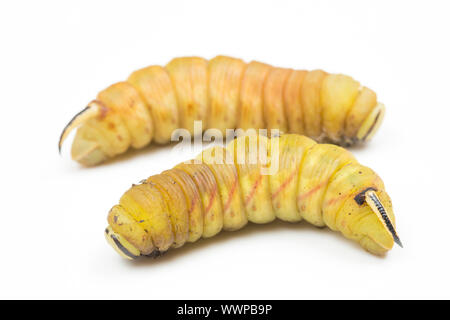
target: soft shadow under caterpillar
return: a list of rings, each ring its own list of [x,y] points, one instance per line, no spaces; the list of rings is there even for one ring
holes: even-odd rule
[[[153,141],[162,144],[170,142],[171,134],[178,128],[186,128],[192,135],[194,120],[202,120],[205,128],[217,128],[223,132],[227,129],[240,128],[244,129],[255,128],[278,129],[284,132],[303,134],[320,142],[326,141],[343,145],[349,145],[370,139],[381,124],[385,109],[383,104],[378,102],[376,94],[348,76],[337,74],[329,74],[321,70],[307,71],[278,68],[254,61],[246,64],[242,60],[218,55],[209,61],[196,57],[175,58],[164,67],[152,66],[133,72],[126,82],[119,82],[100,92],[95,100],[69,122],[60,137],[59,147],[74,128],[79,127],[72,147],[72,158],[84,165],[95,165],[124,152],[130,147],[141,148]]]
[[[359,242],[362,247],[374,254],[381,255],[391,249],[394,242],[401,244],[395,230],[395,220],[390,199],[382,181],[374,171],[358,163],[351,153],[340,147],[329,144],[319,144],[304,136],[293,134],[287,134],[280,137],[268,138],[256,135],[245,135],[234,140],[225,147],[208,148],[198,156],[196,161],[182,163],[160,174],[152,176],[127,190],[116,205],[110,210],[105,234],[108,241],[123,257],[133,259],[139,256],[157,256],[171,248],[177,248],[188,242],[196,242],[200,237],[209,238],[224,230],[239,230],[249,222],[268,223],[277,218],[286,221],[297,222],[303,219],[317,226],[326,226],[335,231],[340,231],[345,237]]]

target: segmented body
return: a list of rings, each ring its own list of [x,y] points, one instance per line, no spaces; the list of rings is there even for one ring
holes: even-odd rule
[[[400,243],[394,231],[395,222],[390,199],[386,192],[382,181],[373,170],[359,164],[348,150],[329,144],[318,144],[305,136],[287,134],[280,137],[268,138],[256,135],[239,137],[224,147],[215,147],[203,151],[196,160],[180,164],[169,170],[149,178],[139,185],[133,185],[110,211],[108,217],[107,239],[124,256],[133,258],[140,255],[158,255],[172,247],[179,247],[188,242],[194,242],[201,238],[213,237],[222,230],[232,231],[243,228],[248,222],[267,223],[277,218],[291,222],[306,221],[317,226],[326,226],[359,243],[371,253],[382,254],[391,249],[394,241]],[[372,210],[373,204],[383,207],[378,213]],[[366,203],[364,199],[368,191],[373,201]]]
[[[168,143],[175,129],[184,128],[193,133],[194,120],[202,120],[204,130],[217,127],[223,134],[228,129],[240,128],[244,129],[278,129],[285,133],[303,134],[319,141],[327,141],[337,144],[348,145],[371,138],[380,124],[384,114],[384,106],[378,102],[376,94],[350,77],[339,74],[329,74],[321,70],[308,71],[279,68],[255,61],[248,63],[231,57],[217,56],[209,61],[196,57],[175,58],[164,67],[152,66],[133,72],[126,81],[117,83],[100,92],[95,100],[90,103],[86,114],[80,113],[65,129],[60,140],[60,147],[68,133],[75,127],[80,125],[72,147],[72,157],[84,165],[94,165],[124,152],[130,147],[141,148],[154,141],[161,144]]]

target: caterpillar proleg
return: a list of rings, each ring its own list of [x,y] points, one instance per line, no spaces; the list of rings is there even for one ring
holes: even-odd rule
[[[234,231],[242,228],[249,222],[266,224],[277,218],[285,221],[296,222],[303,220],[317,226],[326,226],[357,242],[366,250],[377,255],[382,255],[392,248],[395,242],[401,246],[400,240],[395,230],[395,221],[391,201],[379,176],[372,170],[358,163],[350,152],[338,146],[330,144],[319,144],[304,136],[293,134],[285,134],[278,137],[269,138],[257,135],[244,135],[232,141],[225,147],[214,147],[205,150],[194,160],[182,163],[158,175],[152,176],[126,191],[115,206],[110,210],[105,235],[109,243],[125,258],[133,259],[139,256],[158,256],[171,248],[180,247],[187,242],[194,242],[201,238],[213,237],[222,230]]]
[[[378,102],[375,92],[347,76],[340,74],[329,74],[321,70],[308,71],[279,68],[255,61],[246,63],[239,59],[223,56],[217,56],[209,61],[198,57],[175,58],[164,67],[151,66],[133,72],[126,81],[114,84],[99,93],[96,99],[90,102],[86,108],[75,116],[64,129],[59,140],[59,150],[71,131],[78,128],[71,150],[72,158],[86,166],[95,165],[124,152],[131,148],[141,149],[153,141],[160,144],[168,143],[175,129],[184,128],[192,134],[195,119],[203,121],[205,129],[216,128],[224,134],[226,129],[278,129],[285,133],[303,134],[319,142],[329,142],[345,146],[369,140],[381,124],[385,110],[384,104]]]

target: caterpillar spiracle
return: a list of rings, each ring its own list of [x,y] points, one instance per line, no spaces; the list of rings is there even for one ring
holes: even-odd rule
[[[95,165],[126,151],[131,147],[139,149],[154,141],[160,144],[168,143],[175,129],[184,128],[193,134],[194,120],[201,120],[205,128],[217,128],[224,134],[226,129],[278,129],[282,132],[302,134],[321,142],[329,142],[345,146],[369,140],[381,124],[385,108],[371,89],[362,86],[350,77],[340,74],[329,74],[321,70],[308,71],[279,68],[255,61],[248,63],[231,57],[217,56],[209,61],[198,57],[175,58],[164,67],[152,66],[133,72],[126,81],[114,84],[99,93],[96,99],[90,102],[86,108],[75,116],[64,129],[59,140],[59,150],[70,132],[78,127],[71,151],[72,158],[84,165]]]
[[[306,221],[316,226],[326,226],[357,242],[366,250],[377,255],[382,255],[393,247],[394,242],[402,246],[395,230],[395,221],[391,201],[379,176],[369,168],[359,164],[350,152],[338,146],[330,144],[319,144],[307,137],[294,134],[287,134],[270,138],[256,134],[242,136],[229,143],[225,148],[220,146],[204,150],[196,159],[178,165],[171,169],[150,177],[131,187],[110,210],[107,220],[109,224],[105,231],[106,239],[121,256],[132,259],[142,256],[158,256],[171,248],[181,247],[187,242],[194,242],[201,238],[209,238],[224,230],[231,231],[241,229],[249,222],[261,224],[271,222],[276,218],[291,222]]]

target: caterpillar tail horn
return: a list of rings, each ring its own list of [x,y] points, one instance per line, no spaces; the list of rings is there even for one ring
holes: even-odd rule
[[[71,131],[87,121],[88,120],[97,116],[101,113],[101,109],[99,105],[94,101],[90,103],[85,108],[74,116],[65,127],[62,132],[59,141],[58,145],[59,153],[61,153],[62,146],[66,138],[67,138]]]
[[[392,236],[395,243],[399,245],[402,249],[403,246],[401,241],[396,232],[394,225],[386,212],[386,210],[381,201],[374,190],[368,190],[365,194],[364,198],[365,202],[369,205],[373,212],[375,212],[378,218],[389,232]]]

